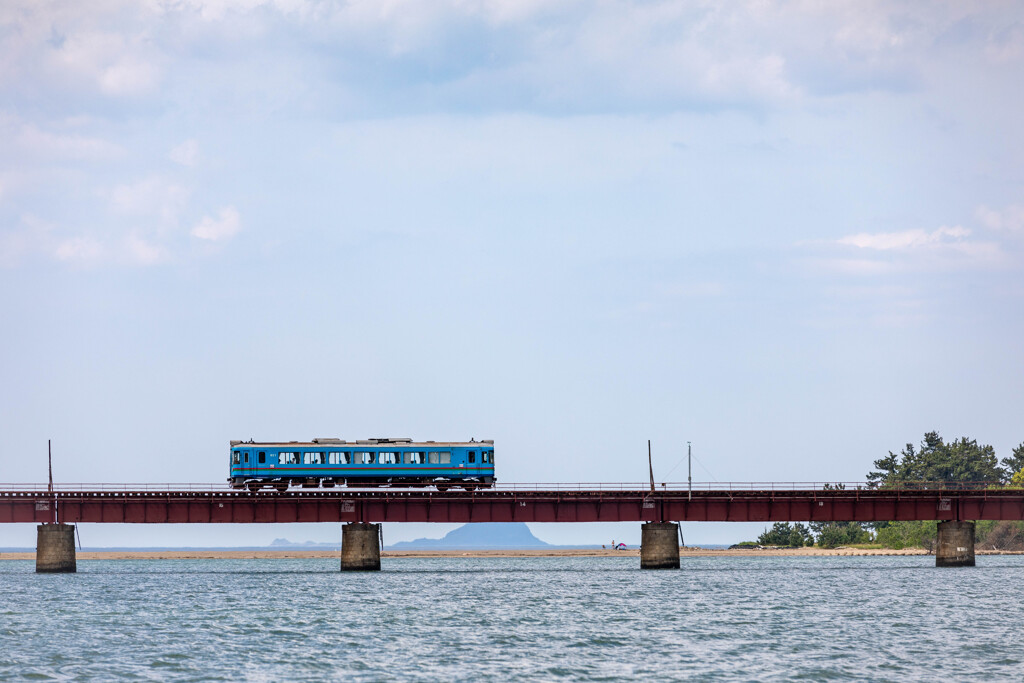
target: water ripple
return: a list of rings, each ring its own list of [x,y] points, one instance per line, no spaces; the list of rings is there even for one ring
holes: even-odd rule
[[[1024,557],[979,557],[974,569],[935,569],[932,558],[687,558],[681,571],[649,572],[638,570],[636,558],[453,558],[385,560],[383,573],[338,573],[336,560],[82,561],[77,575],[35,575],[32,562],[6,562],[0,575],[5,604],[0,612],[0,680],[211,680],[234,681],[320,680],[542,680],[605,681],[629,679],[706,680],[897,680],[1018,678],[1024,658]]]

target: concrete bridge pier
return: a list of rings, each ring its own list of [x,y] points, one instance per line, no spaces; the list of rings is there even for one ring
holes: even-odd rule
[[[36,573],[73,573],[77,572],[74,525],[68,524],[53,523],[37,525]]]
[[[936,547],[936,567],[952,567],[975,566],[975,523],[971,521],[947,521],[938,523],[937,530],[938,530]]]
[[[380,524],[355,522],[342,525],[341,571],[377,571],[381,570],[380,553]]]
[[[641,547],[641,569],[680,569],[679,529],[679,524],[672,522],[650,522],[642,524]]]

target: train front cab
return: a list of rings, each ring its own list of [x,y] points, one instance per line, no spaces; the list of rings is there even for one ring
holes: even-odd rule
[[[480,447],[465,447],[460,449],[459,456],[460,478],[478,481],[486,485],[494,483],[494,450],[492,445],[484,445]]]
[[[233,446],[231,450],[230,459],[231,463],[230,468],[231,476],[229,480],[233,488],[242,488],[245,482],[258,477],[261,464],[266,462],[266,452],[252,448]]]
[[[230,460],[230,473],[229,482],[233,488],[241,488],[243,483],[252,476],[252,464],[249,450],[232,445],[229,456]]]

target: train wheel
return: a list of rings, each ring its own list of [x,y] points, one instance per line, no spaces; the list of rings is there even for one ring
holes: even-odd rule
[[[448,490],[449,486],[447,483],[436,483],[435,486],[436,490],[440,492],[444,492]]]
[[[287,483],[279,483],[274,486],[277,491],[277,492],[282,493],[288,490],[289,484]]]
[[[246,486],[247,489],[252,492],[258,492],[264,485],[260,483],[248,483]]]

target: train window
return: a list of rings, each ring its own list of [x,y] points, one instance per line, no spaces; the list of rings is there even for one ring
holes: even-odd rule
[[[240,464],[240,452],[235,451],[237,452],[233,452],[232,457],[232,464],[236,464],[234,465]]]
[[[451,453],[448,451],[443,451],[439,452],[435,451],[428,454],[430,464],[450,464],[451,460]]]
[[[265,452],[259,452],[258,459],[259,464],[265,464],[266,460],[266,457]]]
[[[324,453],[320,452],[305,452],[303,455],[303,460],[304,464],[324,464]]]
[[[347,452],[340,452],[337,451],[328,453],[328,464],[350,464],[350,454]]]
[[[298,464],[298,453],[292,452],[279,452],[279,464]]]
[[[380,452],[379,455],[378,462],[381,464],[396,464],[400,463],[400,457],[399,453],[395,452]]]
[[[354,453],[357,463],[362,464],[374,464],[374,452],[363,452],[356,452]]]
[[[423,464],[426,462],[425,453],[423,452],[406,452],[404,455],[404,462],[407,464]]]
[[[244,455],[243,459],[245,463],[248,463],[249,461],[249,456],[248,452],[245,452]]]
[[[476,461],[476,455],[475,451],[469,451],[468,454],[468,462],[473,465]]]

